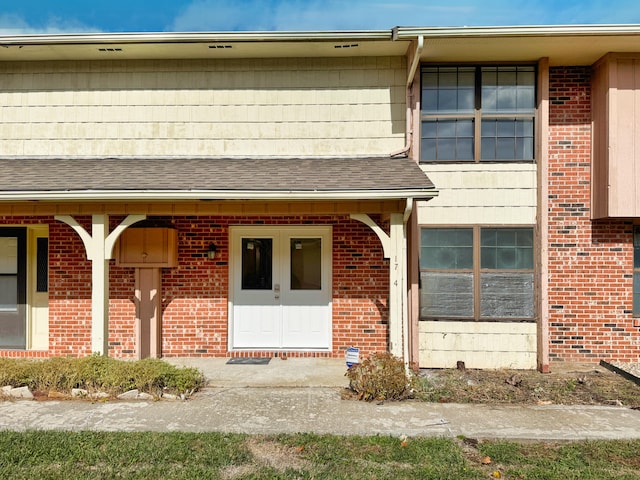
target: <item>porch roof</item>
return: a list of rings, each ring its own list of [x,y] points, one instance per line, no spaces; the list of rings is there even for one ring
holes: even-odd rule
[[[414,161],[405,157],[331,158],[153,158],[149,157],[87,158],[0,158],[0,200],[142,200],[289,199],[429,198],[438,195],[434,185]]]

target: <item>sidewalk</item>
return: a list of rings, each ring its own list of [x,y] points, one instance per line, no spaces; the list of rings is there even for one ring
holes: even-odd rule
[[[344,363],[330,360],[310,359],[290,359],[287,363],[274,358],[273,366],[243,365],[226,365],[220,361],[207,361],[204,370],[210,385],[187,401],[114,401],[93,403],[85,401],[36,401],[20,400],[0,402],[0,430],[54,429],[61,430],[225,432],[265,434],[309,432],[345,435],[439,436],[446,437],[496,438],[512,440],[640,439],[640,412],[621,407],[557,406],[498,406],[424,403],[416,401],[390,402],[381,404],[342,400],[339,392],[346,383]],[[313,378],[313,383],[296,383],[309,386],[277,385],[281,383],[300,382],[301,377]],[[185,360],[182,364],[192,362],[195,367],[197,360]],[[272,386],[260,385],[269,379]]]

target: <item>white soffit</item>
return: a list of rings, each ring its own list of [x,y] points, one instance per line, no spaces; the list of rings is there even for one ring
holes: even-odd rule
[[[394,28],[394,38],[398,40],[406,40],[424,36],[424,44],[421,57],[422,62],[447,62],[534,61],[548,56],[550,65],[591,65],[608,52],[640,52],[640,25],[593,25],[588,26],[504,27],[415,28]]]
[[[0,61],[65,60],[165,59],[267,58],[288,57],[336,57],[359,56],[388,56],[405,55],[410,40],[396,41],[391,40],[391,30],[383,31],[341,32],[280,32],[184,33],[133,34],[38,35],[0,36]]]

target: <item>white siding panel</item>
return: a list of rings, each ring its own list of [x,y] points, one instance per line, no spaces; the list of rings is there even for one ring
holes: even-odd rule
[[[421,203],[418,208],[418,222],[423,225],[448,224],[534,224],[536,215],[536,166],[532,164],[453,164],[449,165],[422,165],[423,169],[435,185],[439,192],[439,196],[427,202]]]
[[[421,321],[419,331],[419,360],[421,368],[455,368],[457,361],[464,361],[467,368],[503,368],[536,369],[536,323],[486,322],[473,322]]]
[[[128,155],[283,156],[373,156],[386,155],[404,146],[405,85],[406,66],[404,58],[349,58],[200,60],[2,63],[3,81],[0,90],[0,130],[3,135],[0,155],[124,156]]]

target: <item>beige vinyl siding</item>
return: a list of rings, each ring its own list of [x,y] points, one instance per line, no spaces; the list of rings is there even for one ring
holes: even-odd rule
[[[418,205],[418,223],[423,226],[435,225],[460,226],[483,225],[536,225],[536,165],[528,163],[506,164],[454,164],[422,165],[423,169],[434,183],[439,191],[439,196]],[[507,368],[536,369],[536,323],[526,322],[423,321],[419,321],[419,361],[422,368],[455,368],[457,360],[464,361],[469,368]]]
[[[419,325],[420,332],[419,355],[419,362],[422,367],[439,368],[456,368],[456,361],[464,361],[467,368],[501,368],[536,369],[536,323],[468,322],[421,321]]]
[[[347,58],[136,61],[0,63],[0,134],[3,138],[0,155],[75,156],[358,156],[386,155],[404,146],[406,61],[400,57]]]
[[[421,165],[423,169],[436,186],[440,195],[418,206],[418,222],[422,225],[470,225],[477,224],[498,225],[502,224],[521,225],[535,224],[536,210],[536,164],[472,164]]]

